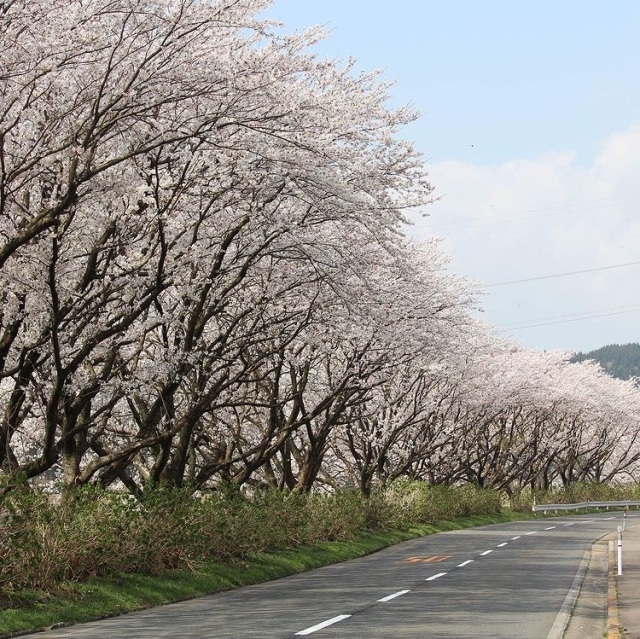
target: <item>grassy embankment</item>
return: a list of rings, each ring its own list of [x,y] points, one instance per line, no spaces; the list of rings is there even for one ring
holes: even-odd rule
[[[353,492],[330,496],[266,493],[250,501],[236,494],[201,500],[179,491],[155,491],[141,504],[110,493],[83,491],[63,505],[53,506],[39,495],[26,491],[15,491],[3,500],[0,513],[0,637],[29,630],[105,617],[264,581],[361,556],[404,540],[441,531],[533,518],[527,498],[517,504],[525,511],[502,509],[497,493],[472,489],[431,488],[415,483],[401,483],[366,500]],[[579,499],[573,494],[556,494],[543,497],[545,502],[613,498],[632,498],[628,491],[587,496],[582,492]]]

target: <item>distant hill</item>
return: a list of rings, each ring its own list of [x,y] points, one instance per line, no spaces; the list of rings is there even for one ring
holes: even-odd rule
[[[597,361],[606,370],[614,377],[621,379],[628,379],[632,377],[640,377],[640,343],[629,343],[620,345],[618,344],[607,345],[595,350],[585,353],[577,353],[571,360],[577,362],[589,359]]]

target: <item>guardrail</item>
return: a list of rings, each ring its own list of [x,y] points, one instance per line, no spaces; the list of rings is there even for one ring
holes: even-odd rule
[[[576,510],[594,508],[604,508],[608,509],[613,508],[621,508],[635,506],[636,508],[640,506],[640,501],[603,501],[599,502],[595,501],[588,501],[572,504],[535,504],[532,508],[533,512],[541,512],[567,510]]]

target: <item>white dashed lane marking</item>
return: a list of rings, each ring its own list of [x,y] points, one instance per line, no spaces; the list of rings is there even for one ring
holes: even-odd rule
[[[295,636],[305,636],[313,633],[317,631],[342,621],[351,617],[351,615],[340,615],[335,617],[301,631],[295,633]]]
[[[425,580],[426,581],[432,581],[437,579],[447,574],[446,572],[443,572],[433,575]]]
[[[387,602],[410,592],[410,590],[402,590],[382,598],[377,601],[379,602]]]

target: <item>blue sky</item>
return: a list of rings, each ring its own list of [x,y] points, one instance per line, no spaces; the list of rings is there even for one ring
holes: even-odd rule
[[[597,268],[601,271],[487,288],[483,304],[487,320],[528,346],[543,349],[588,350],[609,343],[640,340],[640,265],[605,268],[640,260],[640,1],[616,0],[610,3],[568,0],[526,2],[507,0],[464,1],[398,0],[392,2],[345,0],[275,0],[267,15],[284,22],[288,31],[322,23],[331,33],[316,50],[319,55],[334,58],[356,57],[362,69],[384,69],[386,78],[395,81],[391,103],[413,103],[423,116],[403,132],[424,155],[426,165],[441,200],[429,207],[427,220],[418,217],[412,233],[418,237],[439,235],[452,259],[451,269],[490,284]]]

